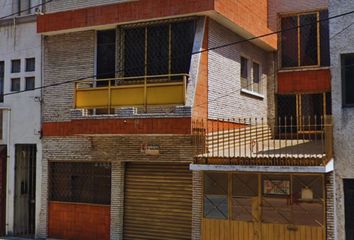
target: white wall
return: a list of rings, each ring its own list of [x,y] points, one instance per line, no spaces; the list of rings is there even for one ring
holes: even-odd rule
[[[39,219],[40,194],[41,170],[41,157],[42,153],[40,141],[40,103],[39,101],[41,94],[40,90],[37,90],[5,96],[4,101],[1,106],[9,107],[12,110],[4,112],[3,125],[3,139],[0,143],[7,144],[8,136],[10,139],[8,150],[8,162],[7,166],[8,170],[7,187],[7,214],[6,218],[7,226],[7,233],[13,232],[14,211],[14,203],[15,149],[15,144],[37,144],[37,175],[36,180],[37,184],[36,191],[36,219]],[[12,25],[0,27],[0,61],[5,61],[5,69],[4,94],[11,93],[11,78],[16,77],[21,78],[21,90],[25,89],[25,77],[35,77],[35,87],[41,86],[41,39],[40,35],[36,34],[36,22]],[[25,73],[25,58],[36,58],[35,68],[34,72]],[[21,59],[21,73],[11,73],[11,59]],[[9,113],[10,115],[10,132],[7,126],[8,124]]]

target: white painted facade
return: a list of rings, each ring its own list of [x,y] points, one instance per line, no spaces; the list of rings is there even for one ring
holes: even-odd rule
[[[35,87],[41,87],[41,36],[36,33],[36,27],[35,16],[16,16],[9,19],[4,19],[0,20],[0,61],[4,61],[5,66],[4,77],[4,102],[0,104],[0,108],[3,108],[3,135],[0,144],[7,145],[7,185],[6,208],[6,233],[12,236],[14,228],[14,202],[15,198],[14,194],[15,188],[15,144],[37,144],[36,163],[36,211],[35,215],[36,221],[36,229],[39,224],[41,185],[42,152],[41,141],[41,90],[30,90],[26,92],[16,93],[11,91],[11,78],[20,78],[20,91],[25,91],[25,81],[26,77],[35,77]],[[17,11],[16,1],[9,0],[7,1],[0,1],[0,18]],[[25,72],[26,58],[35,58],[35,71]],[[11,73],[11,61],[17,59],[21,61],[21,68],[19,73]],[[34,0],[32,4],[36,4]]]

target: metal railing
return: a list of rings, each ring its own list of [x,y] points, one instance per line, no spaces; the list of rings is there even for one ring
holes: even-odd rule
[[[286,117],[269,120],[261,118],[237,119],[197,120],[193,122],[193,134],[195,138],[196,152],[196,161],[203,163],[221,163],[236,164],[259,165],[325,165],[333,156],[333,128],[331,116],[310,116],[299,119],[292,117]]]
[[[99,79],[87,79],[75,82],[75,94],[74,107],[78,109],[112,108],[117,107],[144,106],[145,108],[150,105],[184,105],[186,100],[186,89],[188,78],[188,74],[174,74],[172,75],[165,75],[147,76]]]

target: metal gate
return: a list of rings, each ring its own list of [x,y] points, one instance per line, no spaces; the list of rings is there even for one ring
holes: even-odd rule
[[[175,239],[191,239],[192,209],[192,174],[189,170],[189,166],[185,164],[177,164],[157,163],[153,164],[135,163],[128,163],[126,168],[125,181],[124,223],[124,240],[135,239],[152,239],[156,240]]]
[[[7,157],[6,146],[0,146],[0,236],[4,236],[5,235],[6,215],[6,179],[7,173],[6,175],[7,169],[6,167],[7,163]]]
[[[14,226],[14,234],[18,236],[33,236],[35,232],[35,204],[36,182],[36,154],[37,150],[35,144],[16,144],[15,147],[15,208],[14,215],[15,213]]]

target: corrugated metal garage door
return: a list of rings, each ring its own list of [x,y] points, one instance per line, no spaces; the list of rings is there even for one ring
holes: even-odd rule
[[[156,240],[177,239],[191,239],[192,201],[192,174],[187,164],[160,164],[128,163],[126,168],[125,183],[124,224],[124,240],[137,239],[152,239]]]

